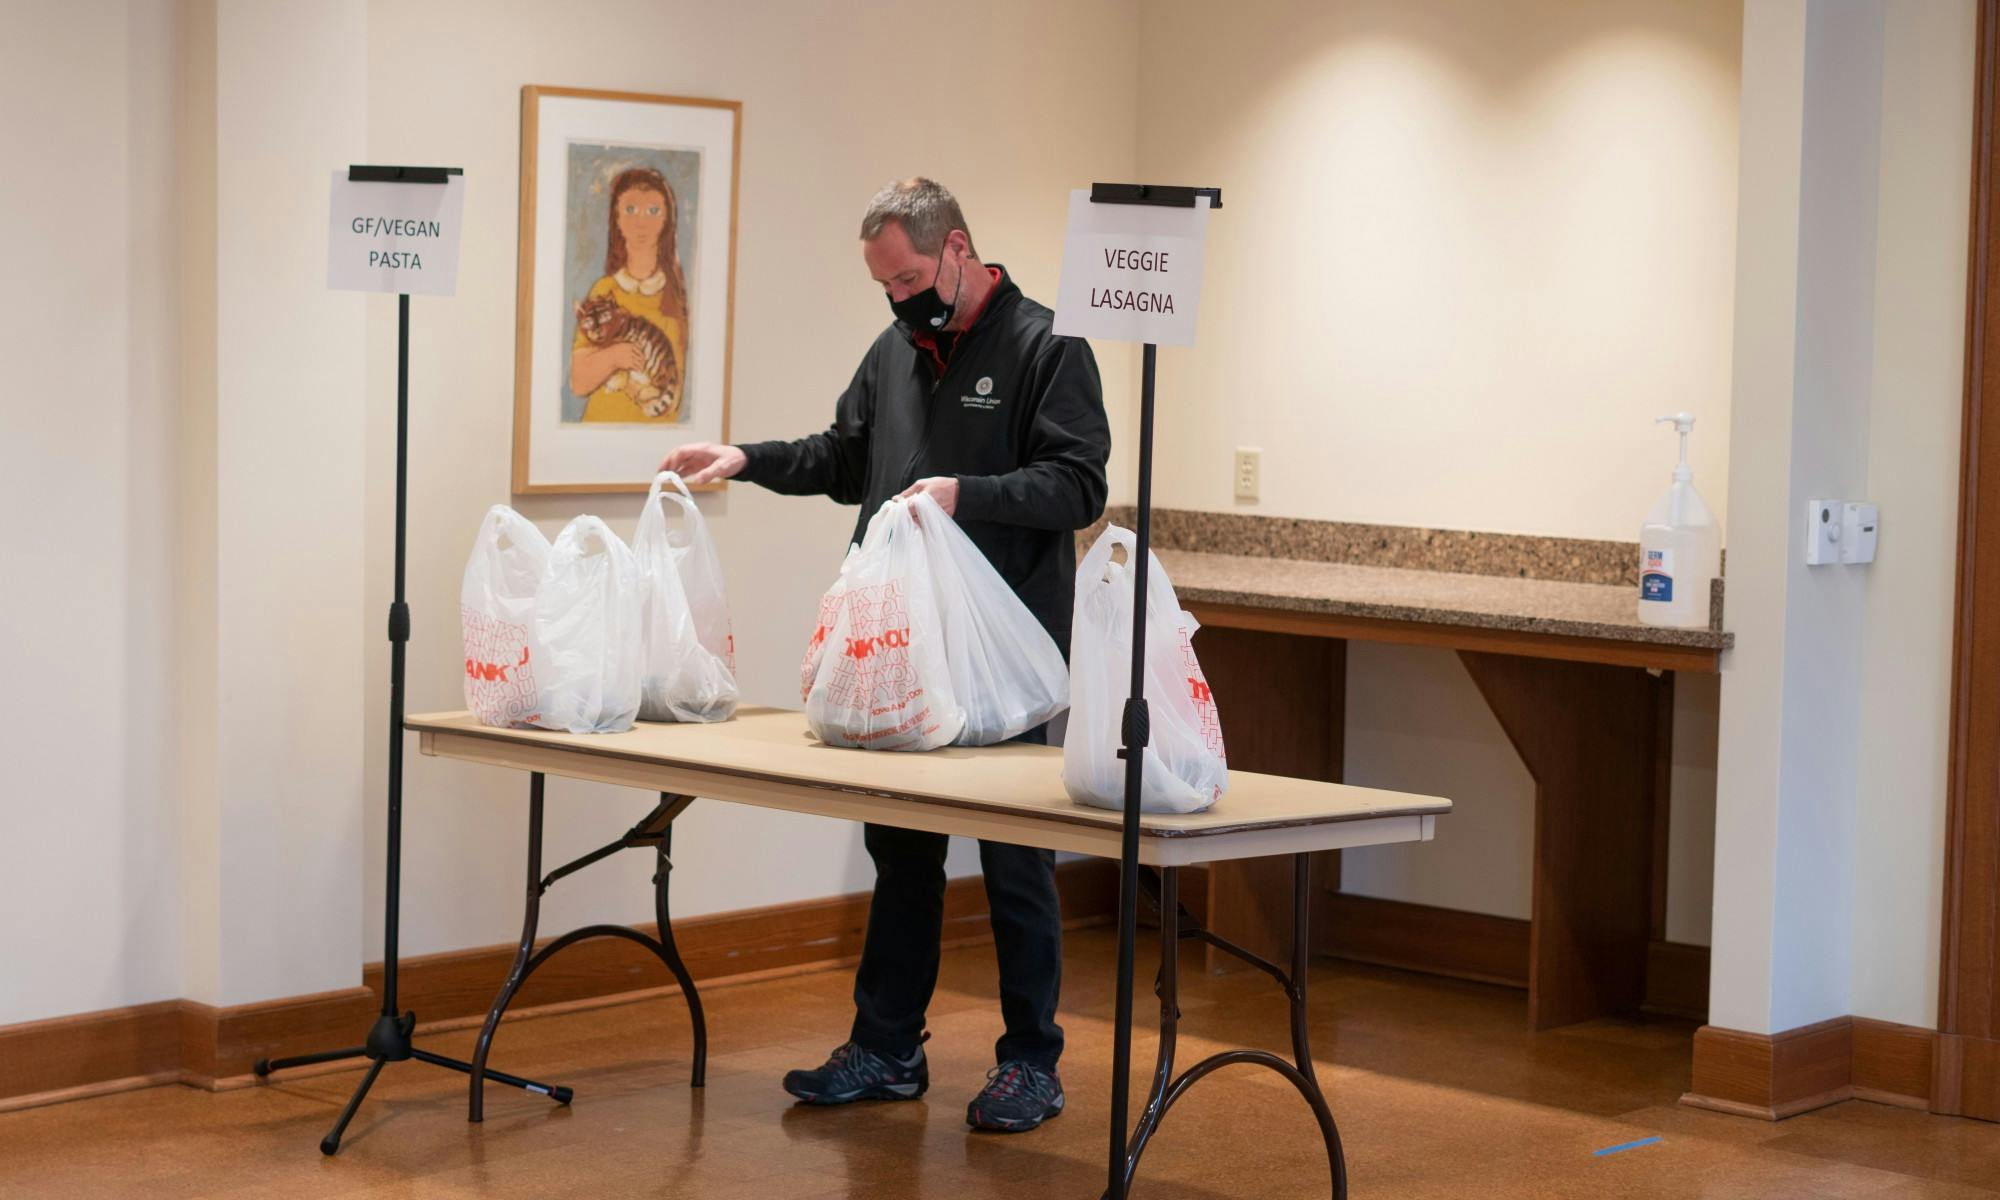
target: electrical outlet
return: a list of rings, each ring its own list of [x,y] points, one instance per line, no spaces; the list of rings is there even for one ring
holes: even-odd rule
[[[1234,454],[1234,496],[1237,501],[1257,502],[1260,495],[1261,473],[1261,449],[1238,447]]]

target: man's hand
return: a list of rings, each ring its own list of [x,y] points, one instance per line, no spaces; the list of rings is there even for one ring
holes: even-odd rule
[[[708,443],[691,443],[676,448],[665,457],[658,469],[677,473],[691,486],[734,478],[747,465],[747,457],[742,450],[734,446]]]
[[[959,487],[957,479],[951,475],[921,479],[899,495],[898,499],[906,499],[921,494],[927,494],[934,500],[947,516],[955,516]]]

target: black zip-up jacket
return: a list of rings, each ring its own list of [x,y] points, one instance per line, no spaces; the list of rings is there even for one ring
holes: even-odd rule
[[[862,505],[853,538],[858,543],[879,506],[921,478],[954,475],[960,484],[955,519],[1067,654],[1075,571],[1074,531],[1088,527],[1104,510],[1110,438],[1097,366],[1087,341],[1052,335],[1052,311],[1025,296],[1001,267],[999,280],[973,325],[958,335],[941,376],[931,353],[898,321],[877,337],[839,401],[829,430],[800,439],[745,444],[747,463],[738,478],[790,495],[826,494],[839,503]]]

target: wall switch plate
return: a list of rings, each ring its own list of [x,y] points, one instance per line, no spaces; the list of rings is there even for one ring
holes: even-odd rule
[[[1866,502],[1846,502],[1843,506],[1843,520],[1840,541],[1840,562],[1860,564],[1874,562],[1879,524],[1879,509],[1875,504]]]
[[[1261,480],[1261,449],[1238,447],[1234,454],[1234,496],[1236,500],[1254,502],[1259,499]]]
[[[1806,512],[1806,535],[1805,558],[1807,565],[1828,565],[1840,561],[1840,539],[1844,518],[1842,501],[1814,499],[1808,501]]]

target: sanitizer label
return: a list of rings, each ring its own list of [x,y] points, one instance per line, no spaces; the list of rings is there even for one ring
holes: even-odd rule
[[[1673,581],[1672,577],[1673,555],[1672,550],[1656,549],[1646,549],[1642,556],[1641,599],[1645,601],[1671,602],[1673,598]]]

